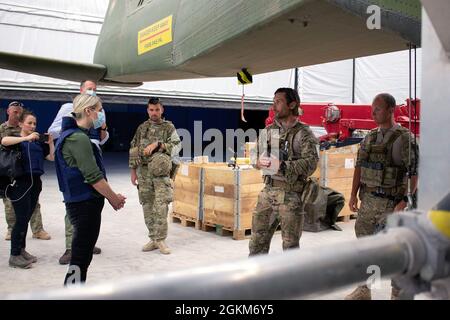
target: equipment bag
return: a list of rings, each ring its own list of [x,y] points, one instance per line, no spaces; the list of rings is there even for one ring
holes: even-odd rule
[[[13,146],[9,147],[1,146],[0,149],[0,176],[12,178],[16,178],[23,175],[24,171],[23,167],[22,154],[20,148],[20,144]]]

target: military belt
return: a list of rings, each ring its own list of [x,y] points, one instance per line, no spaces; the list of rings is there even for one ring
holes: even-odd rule
[[[371,193],[373,196],[381,198],[390,200],[395,201],[401,199],[401,197],[397,196],[383,194],[381,193],[371,192]]]
[[[383,198],[395,201],[396,200],[403,198],[403,194],[399,194],[400,190],[401,189],[396,187],[392,188],[372,187],[370,187],[364,186],[364,191],[369,193],[376,197]]]
[[[267,186],[274,187],[279,187],[285,189],[286,191],[297,192],[301,192],[304,186],[304,181],[296,181],[294,185],[287,183],[289,182],[274,179],[269,176],[265,176],[265,183]]]

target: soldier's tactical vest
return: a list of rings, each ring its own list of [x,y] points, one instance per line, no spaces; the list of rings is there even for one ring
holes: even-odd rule
[[[163,123],[157,126],[153,126],[149,123],[147,126],[144,133],[142,134],[140,142],[138,148],[139,152],[140,164],[147,165],[151,161],[151,157],[145,156],[143,152],[146,147],[151,144],[155,142],[161,141],[165,141],[169,138],[168,134],[168,130],[161,130],[166,126],[172,122],[163,119]]]
[[[399,126],[385,143],[379,144],[375,144],[377,139],[377,129],[371,130],[365,144],[361,148],[360,152],[361,158],[361,183],[370,187],[379,187],[385,189],[398,189],[391,194],[403,194],[405,186],[404,178],[405,178],[407,170],[404,166],[396,166],[393,161],[392,154],[394,142],[403,134],[408,130],[400,126]]]
[[[279,153],[280,160],[291,161],[298,160],[299,158],[294,152],[293,143],[294,139],[298,132],[302,129],[304,125],[297,121],[296,125],[291,128],[280,134],[279,139],[278,148],[277,152]],[[298,175],[291,175],[289,176],[284,176],[287,181],[285,189],[286,191],[290,191],[301,192],[303,188],[304,184],[306,180]],[[271,154],[274,150],[270,150],[272,135],[269,130],[278,130],[281,132],[281,128],[274,123],[269,127],[267,128],[269,132],[267,143]],[[265,176],[264,178],[266,182],[270,176]],[[280,176],[280,172],[276,174]]]

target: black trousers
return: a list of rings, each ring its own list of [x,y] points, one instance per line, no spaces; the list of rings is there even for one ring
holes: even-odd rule
[[[72,250],[69,268],[64,281],[64,285],[80,283],[86,282],[88,268],[91,262],[93,254],[93,250],[98,238],[101,224],[101,213],[104,206],[104,198],[102,197],[75,203],[66,203],[66,211],[69,217],[69,219],[74,229],[72,241]]]
[[[28,229],[28,225],[39,198],[42,188],[42,182],[39,176],[33,174],[33,182],[30,175],[24,175],[24,176],[17,178],[14,186],[9,189],[7,195],[12,200],[12,204],[15,212],[16,220],[11,235],[11,255],[17,256],[21,254],[21,250],[26,248],[26,237]]]

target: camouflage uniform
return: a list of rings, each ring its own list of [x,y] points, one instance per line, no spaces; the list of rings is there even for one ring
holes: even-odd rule
[[[259,195],[257,204],[253,214],[252,229],[252,235],[249,245],[250,255],[269,253],[270,243],[276,228],[281,224],[282,237],[284,250],[298,247],[304,223],[304,205],[301,200],[301,193],[308,177],[315,171],[319,159],[318,152],[318,142],[308,126],[297,121],[291,128],[284,129],[276,119],[274,123],[265,128],[260,134],[257,151],[257,157],[266,153],[267,156],[285,152],[284,156],[279,158],[284,159],[285,167],[271,174],[263,171],[266,185]]]
[[[409,159],[409,145],[410,131],[397,124],[384,133],[378,128],[371,130],[370,132],[362,142],[358,154],[356,166],[361,168],[361,184],[359,195],[361,202],[355,226],[355,232],[357,237],[372,235],[383,228],[386,222],[387,216],[393,212],[396,205],[403,199],[407,186],[407,175]],[[411,152],[411,166],[413,171],[416,172],[419,152],[418,147],[411,138],[412,143]]]
[[[138,190],[139,200],[143,208],[145,222],[149,232],[149,238],[154,241],[159,241],[164,240],[167,236],[168,224],[167,226],[168,204],[172,202],[173,194],[173,186],[170,177],[170,172],[172,168],[171,157],[177,155],[181,142],[174,126],[170,121],[162,120],[158,123],[148,120],[139,126],[130,145],[130,155],[129,164],[130,168],[136,169],[138,178]],[[149,156],[145,156],[143,152],[146,147],[155,142],[161,142],[165,147],[164,151],[158,151]]]
[[[409,131],[396,123],[392,128],[385,130],[378,128],[372,129],[361,143],[355,166],[361,168],[361,174],[359,196],[361,202],[355,226],[355,233],[358,238],[375,234],[384,228],[388,215],[392,214],[396,205],[402,200],[407,188],[407,174],[409,163],[409,156],[411,152],[411,171],[416,172],[417,168],[419,151]],[[360,285],[351,293],[344,298],[347,300],[371,300],[371,289],[366,285]],[[391,299],[398,299],[400,290],[392,280]],[[409,141],[410,137],[412,142],[411,151],[409,147]]]
[[[14,210],[11,201],[5,198],[3,193],[0,197],[4,200],[3,201],[5,208],[5,217],[7,225],[8,231],[11,232],[16,220]],[[38,202],[30,220],[30,224],[33,234],[37,233],[43,230],[42,217],[40,209],[40,204]],[[20,127],[13,127],[8,125],[6,121],[0,125],[0,139],[7,136],[20,136],[20,131],[21,131]]]

